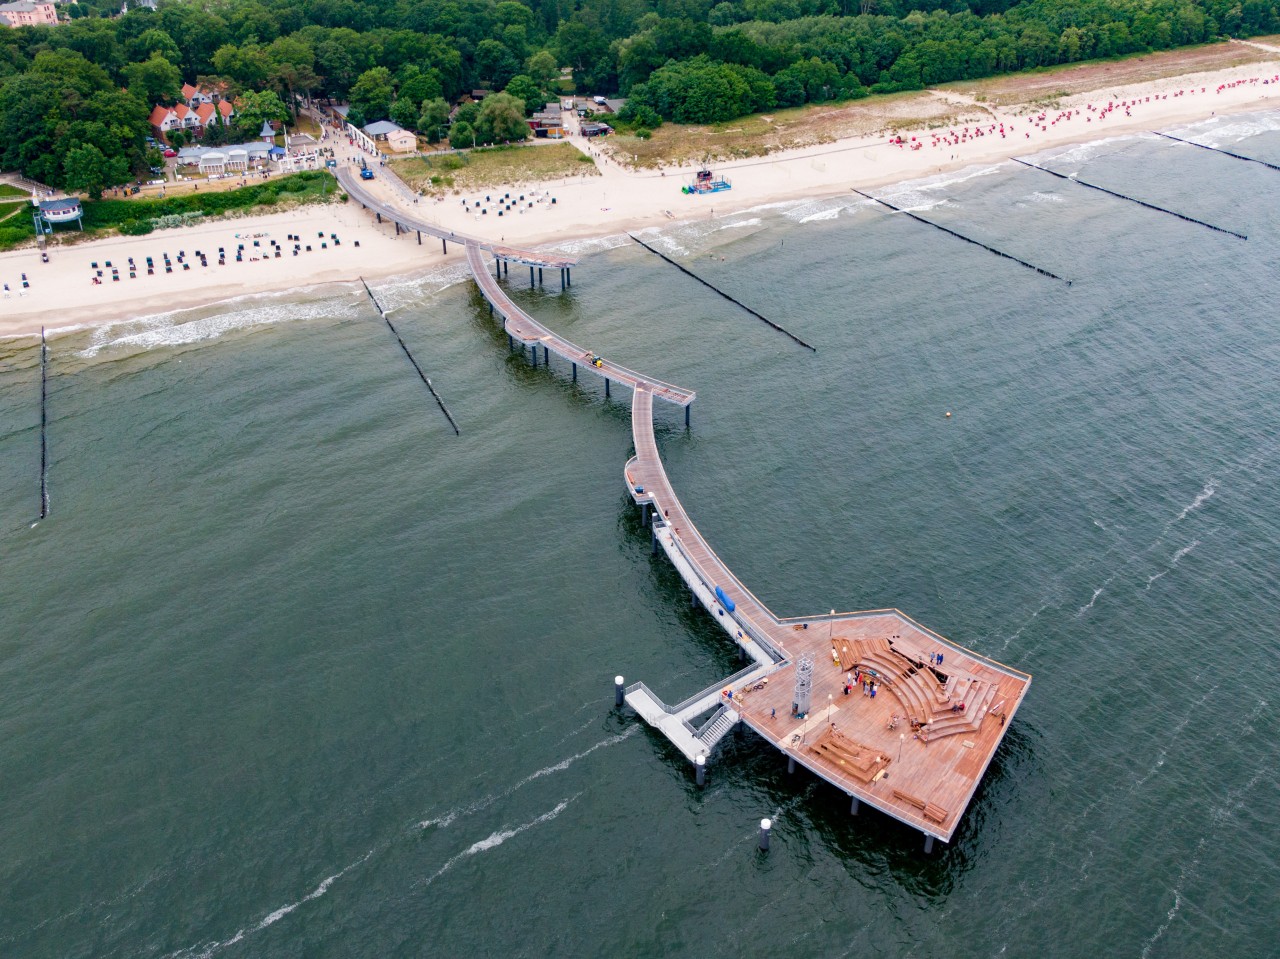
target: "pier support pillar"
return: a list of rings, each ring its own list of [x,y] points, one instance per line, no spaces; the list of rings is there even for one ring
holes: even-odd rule
[[[788,757],[788,768],[787,770],[788,774],[793,774],[795,770],[796,765],[794,756],[790,755]]]
[[[934,836],[925,834],[924,843],[924,854],[927,855],[932,853],[934,844]]]
[[[375,211],[376,218],[378,223],[381,224],[382,220],[380,212]]]
[[[610,396],[610,390],[611,384],[610,380],[606,377],[605,379],[606,395],[607,400]]]
[[[648,526],[649,522],[649,516],[650,504],[645,503],[641,505],[642,513],[642,526]]]
[[[769,851],[769,842],[772,823],[770,819],[766,818],[760,821],[759,842],[759,849],[763,852]]]
[[[618,674],[615,678],[615,708],[620,708],[624,703],[624,677]]]
[[[856,796],[851,796],[851,802],[850,815],[858,815],[860,807],[860,802]]]
[[[572,365],[572,381],[576,383],[577,381],[577,377],[578,367],[575,361]]]
[[[500,280],[502,275],[502,265],[500,260],[495,260],[495,265],[496,271],[495,278]]]
[[[509,276],[509,271],[510,261],[504,261],[503,268],[505,275]]]
[[[396,236],[400,235],[401,231],[399,226],[398,221],[394,221],[395,230]]]
[[[570,268],[566,268],[565,273],[568,287],[572,285],[571,274]]]
[[[651,526],[651,555],[657,555],[659,546],[656,531],[656,526]]]
[[[565,286],[565,271],[562,267],[560,270],[560,283],[562,291],[564,290]]]
[[[538,281],[539,285],[543,285],[543,268],[539,266],[538,271]]]
[[[531,289],[535,285],[534,276],[534,267],[530,266],[530,283]]]
[[[704,788],[706,780],[706,759],[705,755],[698,755],[695,759],[695,777],[696,785]]]
[[[531,345],[531,355],[532,365],[536,368],[538,365],[538,360],[537,343]]]
[[[685,410],[685,424],[687,430],[690,426],[690,417],[691,405],[686,405]]]
[[[509,351],[513,349],[514,345],[513,338],[509,332],[508,335],[508,339]],[[492,313],[492,307],[490,307],[491,315]]]
[[[544,344],[543,351],[544,349],[544,365],[549,367],[549,348]]]
[[[698,606],[698,598],[696,590],[691,589],[691,606]]]

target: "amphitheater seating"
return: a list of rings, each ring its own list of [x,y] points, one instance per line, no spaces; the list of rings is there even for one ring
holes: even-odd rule
[[[891,760],[872,747],[854,741],[832,728],[830,728],[808,747],[808,751],[817,757],[838,766],[842,772],[864,783],[870,783],[884,769],[888,766]]]

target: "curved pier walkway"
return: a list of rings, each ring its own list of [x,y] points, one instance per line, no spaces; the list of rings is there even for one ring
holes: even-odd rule
[[[496,257],[495,273],[506,259],[553,267],[570,261],[503,247],[436,228],[375,198],[345,169],[338,178],[358,202],[408,228],[465,244],[468,265],[491,310],[499,314],[509,338],[531,348],[535,364],[541,346],[544,363],[553,353],[572,363],[574,380],[581,364],[606,379],[632,388],[632,431],[636,453],[625,466],[627,489],[650,529],[653,552],[662,549],[690,589],[693,603],[701,603],[752,662],[739,672],[670,706],[642,682],[625,688],[625,701],[696,764],[701,785],[707,755],[741,721],[788,756],[788,771],[800,764],[847,793],[854,814],[863,802],[924,833],[926,853],[937,839],[949,843],[1031,682],[1030,675],[967,650],[892,609],[785,619],[777,616],[739,580],[697,529],[674,491],[659,455],[652,419],[655,397],[685,408],[686,417],[696,394],[597,356],[549,330],[513,302],[486,264],[485,251]]]

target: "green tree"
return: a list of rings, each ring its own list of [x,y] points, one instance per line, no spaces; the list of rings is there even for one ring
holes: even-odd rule
[[[421,113],[416,125],[416,129],[425,135],[429,142],[434,144],[442,139],[449,122],[449,105],[441,98],[436,98],[423,102]]]
[[[522,141],[530,136],[530,130],[525,120],[524,102],[506,93],[498,93],[485,98],[481,105],[475,131],[478,142],[487,143]]]
[[[470,148],[476,144],[477,138],[474,129],[470,124],[463,122],[455,122],[450,130],[449,139],[450,145],[456,149]]]
[[[390,119],[401,127],[408,129],[416,129],[418,120],[421,114],[420,107],[414,104],[411,100],[404,98],[398,98],[392,105],[390,109]]]
[[[549,50],[540,50],[527,59],[525,66],[525,71],[528,76],[543,89],[549,89],[559,79],[560,71],[554,55]]]
[[[107,158],[97,146],[87,145],[70,151],[64,162],[65,175],[64,182],[68,190],[88,193],[91,198],[100,200],[104,188],[126,182],[129,176],[129,169],[122,157]]]
[[[264,49],[254,44],[239,47],[228,44],[219,48],[213,55],[213,65],[218,74],[231,78],[243,88],[254,90],[262,88],[268,80],[270,68]]]
[[[125,67],[123,72],[128,90],[145,103],[150,104],[162,103],[171,104],[179,98],[182,85],[181,76],[176,66],[158,53],[141,63],[132,63]]]
[[[543,95],[537,84],[529,77],[525,75],[517,75],[511,79],[504,91],[525,104],[525,110],[526,116],[543,106]]]
[[[235,101],[235,115],[233,119],[233,128],[236,137],[244,141],[257,139],[265,120],[283,122],[287,120],[289,113],[278,95],[274,91],[266,90],[258,92],[249,91],[241,94]]]
[[[171,63],[181,62],[182,56],[178,46],[169,34],[160,29],[152,28],[146,30],[125,46],[129,59],[136,62],[147,60],[158,55]]]
[[[439,76],[435,70],[419,71],[414,68],[413,75],[405,78],[398,88],[397,97],[407,99],[415,103],[420,104],[427,100],[443,97],[443,90]]]
[[[394,94],[390,71],[384,67],[375,67],[362,73],[350,90],[349,98],[352,109],[359,109],[368,123],[388,118]]]
[[[477,44],[475,55],[475,67],[478,77],[492,89],[501,90],[517,72],[519,68],[519,63],[506,46],[496,40],[486,39]]]

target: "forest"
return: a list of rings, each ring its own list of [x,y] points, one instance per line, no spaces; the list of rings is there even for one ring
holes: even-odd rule
[[[160,157],[148,140],[151,107],[180,102],[183,82],[220,88],[237,106],[229,128],[214,123],[204,135],[213,143],[256,138],[264,119],[284,120],[300,95],[350,101],[353,122],[391,119],[434,142],[446,137],[456,146],[523,138],[523,117],[568,91],[630,98],[622,118],[640,131],[663,123],[711,123],[781,107],[851,99],[959,80],[1279,31],[1280,10],[1257,0],[656,0],[160,0],[155,10],[139,6],[122,13],[117,0],[79,0],[58,8],[69,19],[57,26],[0,29],[0,166],[54,186],[92,193],[145,175]],[[466,95],[477,89],[507,94],[471,104]]]

